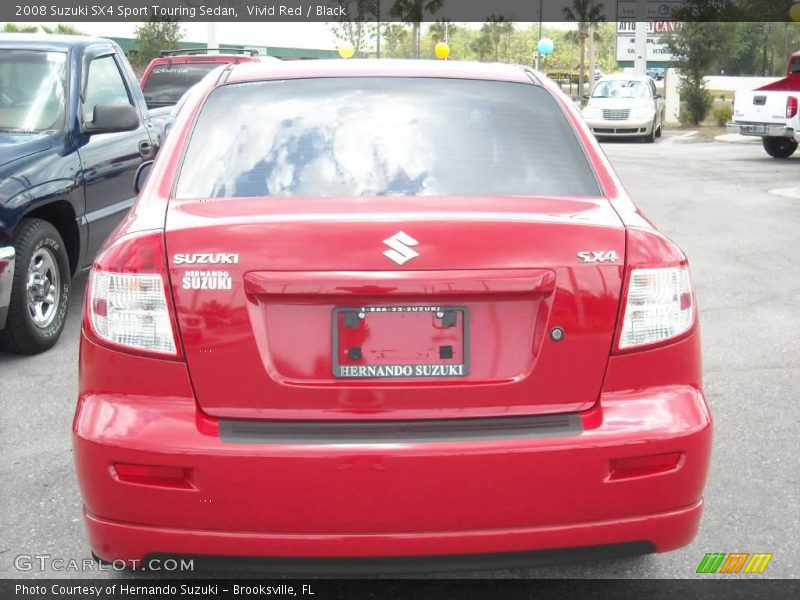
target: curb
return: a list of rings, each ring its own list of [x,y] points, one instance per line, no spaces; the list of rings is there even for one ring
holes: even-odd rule
[[[731,133],[733,134],[723,134],[715,137],[714,139],[719,142],[744,144],[757,142],[761,141],[759,137],[749,136],[743,136],[739,134]]]

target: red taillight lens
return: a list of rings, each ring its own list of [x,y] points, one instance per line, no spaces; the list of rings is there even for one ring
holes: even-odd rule
[[[799,104],[798,97],[793,96],[789,96],[787,100],[786,109],[786,118],[790,119],[794,117],[798,114],[798,106]]]
[[[666,472],[676,469],[680,464],[682,453],[678,452],[654,455],[642,456],[612,460],[611,463],[609,479],[614,480],[649,475]]]
[[[115,241],[100,254],[93,265],[89,281],[84,319],[85,329],[97,340],[124,349],[167,357],[178,358],[180,354],[172,308],[168,291],[163,239],[163,232],[141,232],[123,236]]]
[[[116,463],[114,466],[114,471],[119,480],[131,483],[136,483],[146,485],[152,485],[185,488],[192,488],[189,480],[189,469],[181,467],[153,465],[147,465]]]

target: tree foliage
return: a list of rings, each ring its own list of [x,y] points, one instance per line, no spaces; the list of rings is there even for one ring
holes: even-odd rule
[[[444,42],[457,31],[458,27],[452,23],[449,19],[438,19],[428,27],[428,35],[433,39],[435,43]]]
[[[73,35],[84,36],[88,34],[82,32],[72,25],[59,23],[54,27],[49,27],[42,25],[41,28],[44,32],[49,34],[66,35]]]
[[[586,43],[596,26],[604,20],[604,5],[593,0],[573,0],[572,6],[563,8],[564,17],[566,21],[577,23],[578,29],[578,38],[580,51],[578,91],[578,98],[582,97],[584,85],[585,77]]]
[[[410,55],[410,36],[407,27],[401,24],[393,23],[384,26],[382,35],[385,44],[384,48],[385,56],[389,58],[398,58]]]
[[[332,32],[339,41],[348,43],[352,45],[357,55],[364,47],[369,45],[375,34],[376,29],[375,22],[377,15],[378,5],[377,0],[337,0],[339,5],[344,8],[344,15],[340,16],[337,22],[331,25]]]
[[[715,22],[686,22],[680,32],[668,39],[668,48],[675,58],[676,67],[680,70],[681,82],[680,86],[681,100],[686,110],[685,121],[696,126],[706,118],[712,105],[712,99],[707,89],[705,80],[718,54],[722,24]]]
[[[418,58],[420,54],[421,34],[421,24],[427,15],[433,15],[439,11],[444,4],[444,0],[395,0],[389,12],[391,16],[399,19],[412,27],[412,58]]]
[[[152,19],[136,27],[135,33],[138,51],[131,59],[135,68],[143,68],[154,58],[158,57],[162,50],[176,50],[183,36],[183,32],[178,21],[170,19]]]
[[[500,61],[500,44],[504,38],[509,39],[514,30],[513,22],[507,19],[503,15],[497,16],[493,14],[487,18],[481,29],[482,33],[487,37],[491,44],[495,63]]]
[[[6,23],[3,28],[3,32],[8,33],[37,33],[39,29],[36,25],[21,25],[14,23]]]

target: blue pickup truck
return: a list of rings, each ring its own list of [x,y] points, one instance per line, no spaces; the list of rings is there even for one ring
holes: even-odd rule
[[[133,71],[119,46],[109,40],[75,36],[47,36],[27,34],[0,34],[0,351],[22,354],[40,353],[55,344],[63,329],[69,301],[78,300],[69,297],[71,278],[89,267],[97,250],[129,209],[135,199],[134,182],[138,168],[154,156],[159,146],[159,125],[152,121]]]

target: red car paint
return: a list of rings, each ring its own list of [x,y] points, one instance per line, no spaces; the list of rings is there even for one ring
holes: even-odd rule
[[[548,82],[519,68],[479,65],[362,61],[289,65],[233,67],[226,82],[353,76],[440,77],[508,81],[545,86],[566,114],[596,174],[603,197],[375,198],[365,210],[363,199],[302,197],[287,203],[274,198],[170,199],[181,156],[201,105],[218,83],[210,80],[179,117],[136,205],[102,252],[95,267],[108,271],[163,272],[179,348],[173,357],[129,350],[101,339],[85,318],[81,342],[79,399],[73,426],[75,457],[91,548],[102,559],[139,560],[153,553],[286,557],[376,557],[498,553],[645,541],[661,552],[688,545],[698,529],[711,443],[711,418],[702,391],[700,337],[695,318],[687,332],[659,343],[618,351],[631,271],[637,268],[686,266],[684,254],[652,226],[629,199],[574,105]],[[331,311],[339,307],[424,305],[464,307],[469,318],[469,372],[462,378],[340,380],[331,375]],[[570,423],[579,429],[543,435],[455,435],[430,439],[385,435],[348,442],[310,435],[303,425],[351,432],[374,426],[493,426],[515,418]],[[224,265],[234,283],[224,299],[180,285],[186,268],[171,259],[177,254],[237,252],[238,262]],[[402,229],[420,241],[414,262],[402,267],[385,260],[381,241]],[[232,422],[256,433],[266,427],[300,426],[298,437],[232,444],[225,433]],[[615,251],[624,261],[598,264],[580,262],[578,250]],[[398,347],[407,348],[427,324],[397,329]],[[551,337],[554,326],[563,328],[563,340]]]

